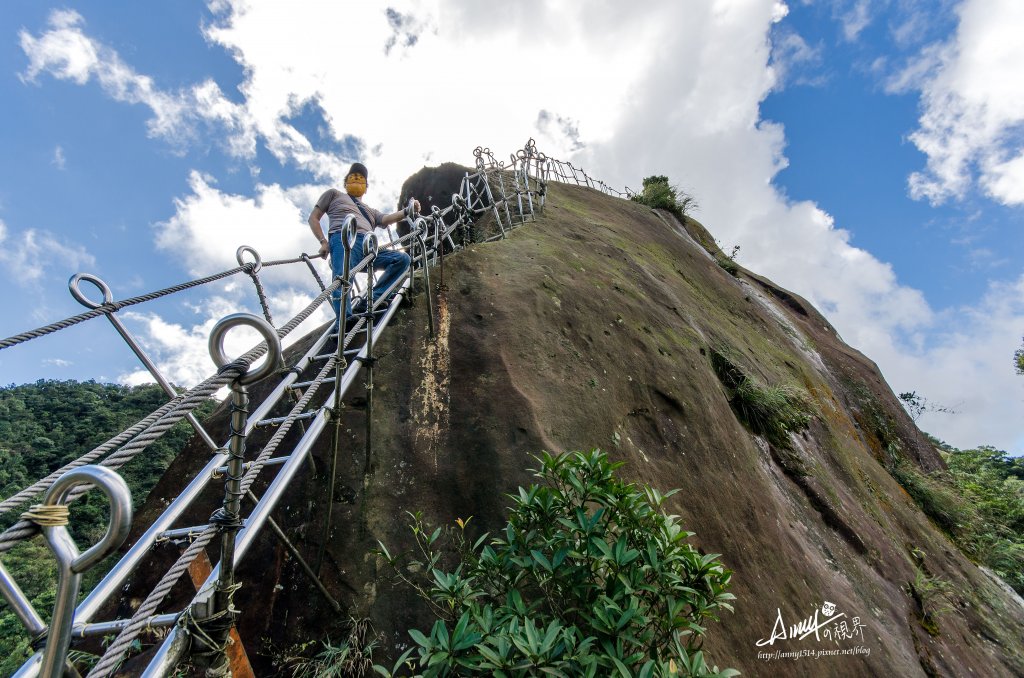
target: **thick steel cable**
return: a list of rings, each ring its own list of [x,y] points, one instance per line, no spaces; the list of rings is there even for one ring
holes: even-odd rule
[[[265,291],[258,275],[255,269],[250,269],[247,273],[253,281],[264,316],[268,323],[272,326],[274,325]]]
[[[208,526],[196,539],[161,579],[139,607],[129,622],[108,648],[101,659],[89,673],[88,678],[107,678],[120,663],[121,656],[148,625],[148,620],[156,611],[160,604],[192,562],[218,532],[216,526]],[[249,490],[267,461],[277,449],[299,416],[306,408],[327,376],[334,368],[336,356],[332,356],[324,366],[254,461],[242,479],[240,493],[244,494]]]
[[[180,577],[216,535],[218,531],[215,526],[208,526],[186,549],[145,599],[128,623],[108,647],[101,658],[87,675],[88,678],[106,678],[112,675],[121,664],[122,656],[141,632],[149,626],[149,617],[172,589]]]
[[[322,279],[316,269],[312,264],[310,256],[304,253],[300,258],[301,261],[304,261],[317,283],[322,291],[325,289],[325,285]]]
[[[48,325],[0,340],[0,350],[64,329],[89,319],[133,305],[149,301],[174,293],[222,279],[251,268],[253,264],[249,264],[203,278],[185,282],[171,287],[123,300],[103,304],[93,309]]]

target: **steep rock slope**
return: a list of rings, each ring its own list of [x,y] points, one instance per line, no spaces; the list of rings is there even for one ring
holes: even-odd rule
[[[343,419],[344,444],[323,578],[352,617],[370,617],[390,652],[407,641],[406,628],[427,625],[426,610],[411,593],[392,584],[391,573],[372,553],[378,539],[394,551],[411,546],[405,512],[421,510],[434,525],[472,516],[476,531],[501,527],[508,493],[530,481],[531,453],[600,447],[627,464],[621,472],[629,480],[682,491],[669,501],[703,551],[718,553],[735,574],[736,611],[711,627],[706,648],[714,662],[753,675],[1024,675],[1021,633],[1024,609],[964,556],[923,514],[885,468],[885,461],[900,454],[925,471],[940,468],[943,462],[906,415],[872,362],[848,346],[806,301],[749,272],[732,277],[709,254],[714,242],[700,224],[583,188],[552,185],[543,214],[502,241],[473,246],[444,262],[443,281],[436,292],[437,337],[429,337],[423,294],[398,316],[378,350],[374,395],[372,450],[368,465],[364,456],[365,408],[347,407]],[[242,638],[254,659],[266,666],[292,643],[323,635],[336,618],[269,535],[241,572]],[[753,435],[735,416],[712,356],[725,355],[731,366],[768,384],[789,384],[805,392],[814,412],[808,428],[781,445]],[[275,515],[305,553],[314,554],[326,506],[324,473],[331,453],[324,439],[312,470]],[[921,623],[922,610],[908,587],[921,563],[928,573],[953,585],[954,601],[932,636]],[[849,621],[850,638],[812,634],[768,643],[780,617],[786,629],[821,612],[826,601]],[[203,456],[198,447],[178,460],[154,494],[150,516]],[[775,657],[775,651],[849,651],[825,656]]]

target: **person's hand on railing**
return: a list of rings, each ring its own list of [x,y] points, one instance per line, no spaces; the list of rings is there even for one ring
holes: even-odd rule
[[[415,198],[411,196],[404,210],[405,214],[405,218],[410,219],[410,221],[414,221],[416,217],[420,212],[421,206],[419,201]]]

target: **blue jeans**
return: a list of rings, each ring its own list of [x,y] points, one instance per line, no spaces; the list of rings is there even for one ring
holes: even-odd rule
[[[395,250],[380,248],[374,263],[374,270],[384,270],[373,288],[373,298],[375,302],[397,281],[407,272],[411,264],[411,257],[406,253]],[[332,279],[344,275],[344,249],[341,232],[336,232],[329,235],[329,244],[332,274]],[[364,258],[363,250],[364,233],[359,233],[350,254],[350,271]],[[342,291],[340,287],[332,293],[332,306],[338,316],[341,303]],[[346,295],[344,316],[346,320],[351,314],[351,299]]]

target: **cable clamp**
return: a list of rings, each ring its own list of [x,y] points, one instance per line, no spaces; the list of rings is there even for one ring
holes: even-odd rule
[[[240,528],[244,526],[244,522],[238,514],[234,514],[223,508],[218,508],[211,516],[209,522],[217,527],[219,531],[223,531],[227,529],[236,528]]]

